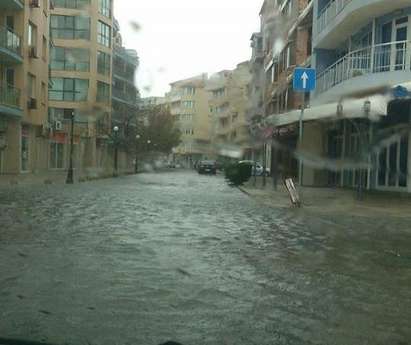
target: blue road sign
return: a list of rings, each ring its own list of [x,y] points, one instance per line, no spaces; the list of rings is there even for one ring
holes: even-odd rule
[[[293,85],[293,87],[294,91],[299,92],[309,92],[315,90],[316,86],[316,70],[311,68],[296,68],[294,72]]]

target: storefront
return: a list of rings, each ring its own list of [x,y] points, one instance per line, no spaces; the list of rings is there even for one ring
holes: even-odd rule
[[[278,175],[283,178],[290,178],[298,179],[298,162],[295,156],[298,140],[298,127],[296,123],[284,126],[275,128],[273,132],[273,146],[271,152],[271,169],[277,172]]]

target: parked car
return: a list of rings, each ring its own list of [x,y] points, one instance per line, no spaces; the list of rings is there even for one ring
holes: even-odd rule
[[[170,168],[176,168],[176,164],[174,162],[170,161],[167,163],[167,167]]]
[[[217,166],[215,161],[209,160],[202,160],[204,161],[200,161],[197,166],[197,170],[199,174],[211,174],[215,175],[217,170]]]
[[[250,164],[252,167],[252,176],[263,176],[264,168],[260,163],[250,160],[244,160],[239,162],[240,163]],[[266,167],[265,170],[265,176],[270,176],[270,169]]]

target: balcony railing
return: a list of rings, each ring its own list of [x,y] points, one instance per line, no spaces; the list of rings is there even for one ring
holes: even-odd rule
[[[396,71],[411,71],[411,41],[396,41],[372,46],[351,52],[342,58],[318,75],[317,82],[317,92],[322,93],[346,80],[372,73],[376,73]]]
[[[128,103],[135,105],[137,104],[137,98],[135,94],[129,94],[123,91],[113,88],[112,91],[113,97],[114,97]]]
[[[326,7],[322,9],[318,17],[317,22],[317,34],[321,33],[335,18],[352,0],[331,0],[327,5]]]
[[[134,77],[135,71],[133,70],[130,74],[130,71],[126,71],[123,69],[115,65],[114,64],[113,73],[116,77],[117,76],[121,77],[122,79],[126,80],[131,83],[134,84]]]
[[[12,86],[8,85],[0,85],[0,105],[10,106],[11,107],[20,108],[20,94],[21,94],[20,90]]]
[[[0,28],[0,48],[6,49],[12,52],[21,56],[21,40],[19,36],[11,30],[9,28],[1,27]]]

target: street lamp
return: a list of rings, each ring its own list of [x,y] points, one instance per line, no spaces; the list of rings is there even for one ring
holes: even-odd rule
[[[136,148],[135,165],[135,174],[139,173],[138,172],[138,148],[139,140],[141,137],[138,133],[136,136]]]
[[[71,124],[70,137],[70,149],[69,166],[66,180],[66,184],[73,184],[74,182],[73,156],[74,148],[74,126],[75,114],[74,110],[73,110],[70,115]]]
[[[113,128],[114,134],[114,172],[113,176],[116,177],[118,176],[118,134],[119,128],[118,126],[114,126]]]

